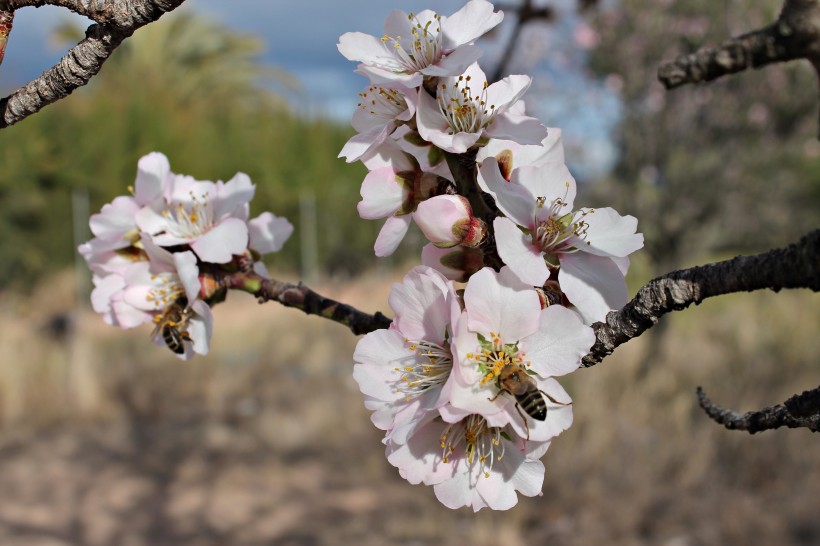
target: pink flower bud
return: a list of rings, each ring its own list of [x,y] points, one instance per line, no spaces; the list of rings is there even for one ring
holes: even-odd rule
[[[430,242],[440,248],[449,248],[460,244],[465,246],[476,247],[480,244],[487,230],[483,221],[473,215],[469,202],[466,198],[456,195],[439,195],[431,198],[419,204],[413,218]]]

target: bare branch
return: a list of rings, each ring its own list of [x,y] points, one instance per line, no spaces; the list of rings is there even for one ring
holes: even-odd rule
[[[371,315],[358,310],[353,307],[322,296],[300,283],[298,285],[271,279],[263,279],[256,294],[260,302],[277,301],[283,305],[299,309],[307,314],[311,314],[335,321],[346,326],[356,335],[365,334],[378,329],[388,328],[392,320],[379,312]]]
[[[47,105],[66,97],[97,74],[105,61],[119,45],[139,28],[158,19],[164,14],[182,4],[186,0],[131,0],[124,2],[109,0],[7,0],[6,4],[13,9],[28,6],[39,6],[49,4],[62,6],[97,20],[101,24],[91,25],[86,32],[86,38],[74,47],[53,67],[31,82],[0,101],[0,129],[14,124],[37,112]]]
[[[742,414],[716,405],[706,396],[702,388],[698,386],[697,393],[700,405],[711,419],[731,430],[743,430],[753,434],[761,431],[775,429],[785,426],[791,428],[807,428],[814,432],[820,432],[820,387],[793,396],[781,404]]]
[[[776,62],[783,62],[801,58],[813,61],[820,57],[820,0],[786,0],[784,7],[777,21],[766,27],[728,40],[716,48],[704,48],[693,54],[682,56],[674,61],[663,64],[658,70],[658,79],[669,89],[686,84],[712,80],[725,75],[745,70],[750,67],[757,68]]]
[[[654,279],[640,289],[634,298],[623,309],[608,313],[605,323],[594,323],[597,341],[583,360],[583,366],[588,367],[596,365],[623,343],[638,336],[656,324],[660,317],[672,311],[683,310],[693,303],[698,304],[706,298],[731,293],[757,290],[766,288],[777,291],[783,288],[808,288],[816,292],[820,290],[820,230],[814,230],[796,243],[784,248],[775,249],[753,256],[739,256],[733,259],[673,272]]]

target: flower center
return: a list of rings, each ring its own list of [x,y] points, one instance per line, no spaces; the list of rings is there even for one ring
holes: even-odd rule
[[[567,243],[568,239],[576,237],[586,241],[588,226],[585,220],[586,216],[595,212],[595,208],[577,211],[564,211],[569,204],[562,198],[557,198],[548,203],[545,197],[537,197],[537,210],[546,208],[549,213],[545,218],[542,214],[535,213],[542,219],[536,219],[535,224],[534,242],[540,247],[543,252],[550,254],[557,252],[566,253],[576,252],[578,249]]]
[[[437,95],[437,101],[441,112],[447,120],[453,132],[477,133],[493,122],[495,114],[495,105],[486,106],[488,82],[484,82],[479,92],[474,95],[470,84],[471,76],[460,75],[453,86],[449,88],[446,83],[440,83]]]
[[[476,363],[483,376],[480,382],[483,386],[497,379],[506,366],[517,366],[526,367],[530,366],[530,362],[525,360],[526,354],[518,350],[518,342],[511,344],[503,344],[499,334],[490,332],[490,341],[481,334],[477,334],[478,340],[482,350],[478,353],[468,353],[466,357]]]
[[[362,101],[357,104],[359,108],[368,112],[373,116],[380,118],[386,123],[394,120],[403,112],[407,109],[406,103],[401,92],[394,89],[384,88],[376,86],[371,86],[359,95]]]
[[[164,210],[162,214],[167,219],[166,232],[176,237],[187,239],[196,238],[207,232],[213,225],[213,212],[206,192],[200,199],[191,193],[191,202],[187,205],[179,203],[171,209]]]
[[[441,50],[442,38],[440,24],[440,16],[436,13],[433,18],[425,22],[420,21],[413,12],[408,14],[408,19],[411,23],[411,36],[408,40],[398,36],[394,37],[385,35],[381,38],[382,43],[392,43],[399,66],[397,71],[404,71],[408,73],[415,73],[439,61],[442,55]]]
[[[186,295],[184,287],[174,273],[166,272],[152,275],[151,280],[156,284],[149,291],[146,297],[147,301],[152,303],[157,310],[164,309]]]
[[[449,346],[443,346],[424,340],[417,341],[405,340],[408,349],[414,353],[405,365],[395,368],[401,374],[401,378],[396,388],[397,392],[402,392],[408,402],[430,388],[435,386],[444,384],[447,380],[452,369],[452,356]]]
[[[460,457],[459,446],[464,442],[464,454],[469,465],[478,464],[480,472],[487,478],[489,477],[495,462],[503,459],[505,447],[501,441],[502,433],[500,427],[489,427],[484,417],[473,414],[459,422],[448,426],[440,437],[440,446],[442,450],[442,459],[444,463],[448,463],[452,457]]]

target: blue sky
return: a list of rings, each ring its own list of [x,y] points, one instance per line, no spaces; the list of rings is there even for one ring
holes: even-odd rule
[[[405,0],[390,2],[379,0],[188,0],[180,9],[200,11],[241,32],[253,33],[262,37],[267,47],[261,60],[285,69],[299,79],[305,91],[294,107],[312,115],[325,114],[341,120],[351,116],[360,91],[366,84],[365,79],[353,73],[355,65],[340,55],[336,48],[339,36],[347,31],[359,31],[380,36],[384,19],[391,9],[418,11],[431,7],[446,15],[458,10],[465,0]],[[583,63],[585,53],[574,47],[568,38],[580,22],[569,7],[570,0],[555,0],[552,4],[564,9],[564,15],[545,34],[544,45],[553,53],[551,58],[532,65],[522,64],[519,70],[534,76],[534,83],[527,97],[529,108],[548,125],[564,129],[565,141],[573,152],[567,159],[574,171],[583,178],[599,176],[610,168],[615,158],[615,149],[608,134],[619,118],[619,101],[600,84],[576,68]],[[90,22],[61,8],[48,6],[41,8],[25,8],[17,11],[5,59],[0,69],[0,92],[5,93],[27,82],[57,62],[65,52],[65,47],[54,43],[49,37],[57,25],[69,18],[85,29]],[[494,67],[498,52],[489,44],[481,63],[488,72]],[[503,23],[499,36],[503,39],[506,27]]]

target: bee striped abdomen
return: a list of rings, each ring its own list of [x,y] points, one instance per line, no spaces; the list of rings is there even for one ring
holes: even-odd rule
[[[525,413],[534,419],[540,421],[546,421],[547,409],[546,400],[539,390],[533,390],[516,396],[516,399]]]
[[[161,332],[162,338],[170,350],[177,354],[183,354],[185,351],[184,343],[185,337],[183,332],[178,328],[176,324],[169,323],[164,325],[163,326]]]

